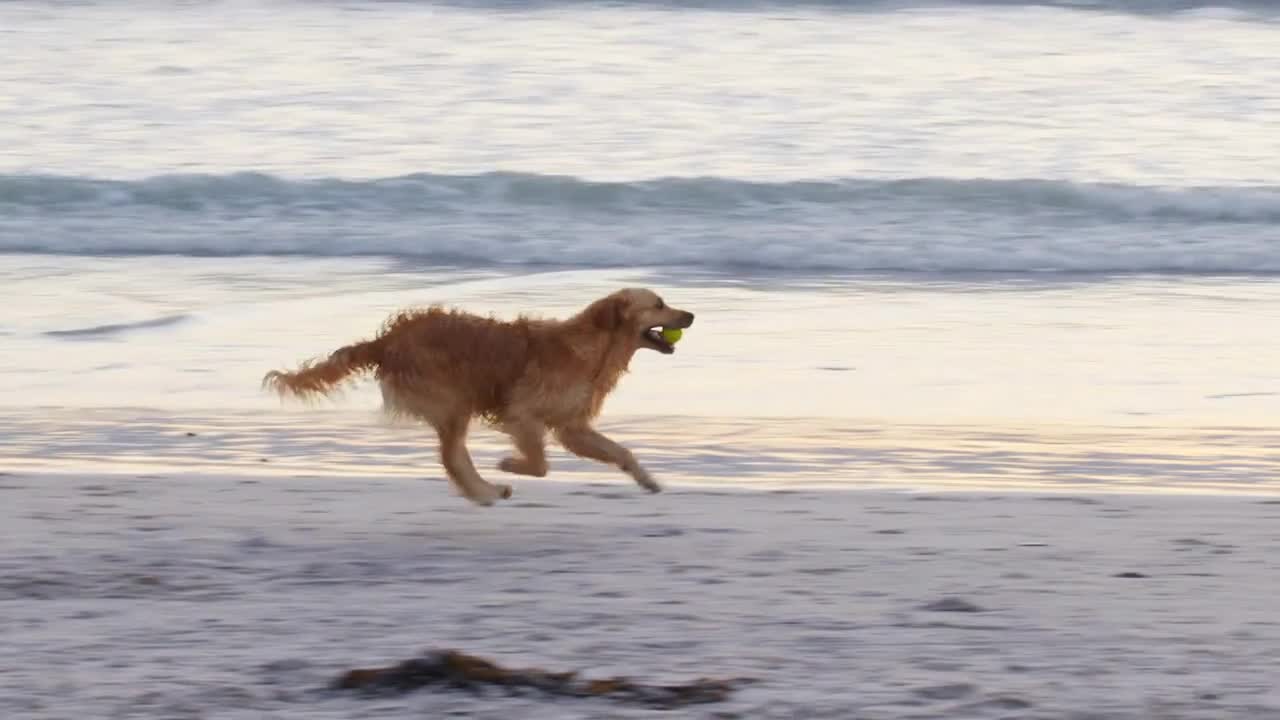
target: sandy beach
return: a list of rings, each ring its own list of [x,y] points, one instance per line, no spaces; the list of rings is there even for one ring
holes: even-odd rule
[[[345,469],[355,466],[307,447],[303,430],[250,433],[275,444],[248,448],[208,419],[115,421],[115,451],[83,426],[54,416],[63,444],[43,448],[44,466],[8,464],[0,483],[4,552],[0,564],[0,715],[10,718],[708,717],[777,718],[1280,718],[1280,695],[1273,685],[1280,635],[1274,603],[1280,588],[1280,503],[1261,494],[1161,493],[1072,488],[973,489],[860,487],[857,468],[835,484],[767,482],[733,484],[707,475],[656,456],[653,462],[668,491],[652,497],[609,470],[565,461],[556,481],[518,482],[514,499],[490,510],[473,507],[452,494],[427,457],[415,472],[401,452],[398,475],[379,468],[323,474],[275,465],[291,457]],[[393,663],[433,648],[455,648],[508,664],[677,683],[703,676],[758,678],[725,703],[668,712],[627,707],[600,700],[475,697],[464,693],[423,691],[396,698],[362,699],[325,688],[336,675],[350,668]],[[370,429],[364,450],[391,468],[397,445]],[[499,446],[480,441],[477,461],[491,461]],[[99,448],[98,472],[89,460],[73,455]],[[631,430],[640,448],[655,440]],[[330,424],[329,438],[349,436]]]

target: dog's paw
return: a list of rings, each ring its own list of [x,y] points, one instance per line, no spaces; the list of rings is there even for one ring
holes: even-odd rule
[[[484,483],[482,487],[475,488],[474,490],[464,493],[465,498],[479,506],[487,507],[491,506],[500,499],[509,499],[513,493],[512,486],[504,484],[496,484]]]
[[[505,457],[499,462],[497,466],[500,471],[508,473],[536,477],[545,477],[549,469],[546,463],[536,466],[524,459],[515,457]]]
[[[473,493],[464,495],[465,498],[477,506],[486,507],[492,506],[498,498],[487,494],[477,494]]]
[[[658,493],[662,491],[662,487],[644,470],[639,470],[634,476],[635,482],[650,493]]]

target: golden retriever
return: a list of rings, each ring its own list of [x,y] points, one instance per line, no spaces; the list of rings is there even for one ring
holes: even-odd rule
[[[270,371],[262,384],[280,394],[305,398],[328,394],[352,374],[371,371],[379,381],[386,410],[430,423],[440,438],[440,461],[460,494],[482,506],[511,495],[511,486],[487,483],[476,470],[465,444],[468,425],[477,416],[510,436],[517,453],[500,461],[499,470],[542,478],[548,471],[544,439],[549,430],[567,450],[582,457],[616,465],[647,490],[658,493],[660,487],[629,450],[596,431],[591,424],[639,348],[670,354],[676,349],[661,336],[660,328],[688,328],[694,320],[693,313],[667,306],[656,292],[630,287],[598,300],[567,320],[521,318],[506,322],[437,306],[393,315],[375,339],[341,347],[324,359],[306,363],[294,372]]]

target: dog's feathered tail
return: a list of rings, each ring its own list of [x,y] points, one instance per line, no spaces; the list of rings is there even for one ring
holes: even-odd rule
[[[383,342],[380,338],[372,341],[357,343],[340,348],[323,359],[305,362],[294,372],[270,371],[263,377],[262,388],[273,390],[281,396],[292,395],[306,401],[330,394],[350,375],[375,370],[382,362]]]

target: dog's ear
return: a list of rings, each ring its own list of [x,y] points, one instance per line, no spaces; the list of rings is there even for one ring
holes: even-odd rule
[[[593,303],[588,310],[588,315],[593,326],[598,329],[611,332],[620,329],[625,323],[625,316],[627,304],[622,297],[608,297]]]

